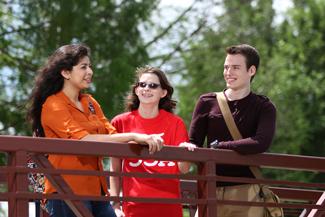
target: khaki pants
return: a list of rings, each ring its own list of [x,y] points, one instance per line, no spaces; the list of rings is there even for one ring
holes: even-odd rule
[[[246,185],[241,185],[221,187],[217,187],[217,199],[222,200],[235,200],[242,201],[257,202],[261,202],[264,200],[259,196],[260,186],[256,184],[244,184]],[[217,207],[217,217],[263,217],[264,211],[264,207],[250,206],[225,205],[220,204]],[[198,210],[195,215],[195,217],[198,217]]]

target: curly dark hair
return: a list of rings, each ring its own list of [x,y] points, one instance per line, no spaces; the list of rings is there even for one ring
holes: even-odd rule
[[[35,80],[35,84],[29,99],[29,102],[27,114],[27,119],[31,124],[34,135],[41,137],[45,136],[43,128],[41,124],[41,116],[42,106],[48,97],[62,90],[64,82],[64,79],[60,72],[63,70],[72,70],[73,66],[77,65],[80,60],[81,59],[86,56],[90,57],[90,49],[86,45],[78,44],[72,44],[68,45],[65,45],[57,49],[48,59],[46,63],[43,67],[38,70],[38,74]]]
[[[157,68],[150,66],[144,66],[146,67],[141,67],[137,68],[135,73],[136,75],[134,84],[131,85],[130,90],[125,100],[125,109],[126,111],[130,111],[137,110],[139,107],[140,102],[138,97],[135,92],[135,90],[138,85],[139,80],[142,75],[146,73],[150,73],[156,75],[159,79],[160,84],[162,89],[167,90],[167,92],[166,96],[160,99],[159,105],[159,109],[163,109],[169,112],[173,113],[175,108],[176,108],[177,101],[173,100],[172,97],[174,90],[167,78],[164,72],[158,68]]]

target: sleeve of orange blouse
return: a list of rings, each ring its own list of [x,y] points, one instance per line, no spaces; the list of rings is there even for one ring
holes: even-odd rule
[[[92,102],[93,102],[96,114],[99,118],[101,122],[105,125],[105,127],[107,130],[108,134],[113,134],[117,133],[117,131],[115,127],[111,124],[105,116],[99,104],[94,98],[90,96]]]
[[[41,120],[43,128],[47,137],[50,133],[55,134],[57,138],[76,139],[80,139],[84,137],[90,133],[87,130],[80,126],[80,124],[75,120],[74,120],[65,103],[55,100],[46,101],[43,106],[42,111]]]

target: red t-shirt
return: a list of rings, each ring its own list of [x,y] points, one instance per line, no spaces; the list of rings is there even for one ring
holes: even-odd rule
[[[124,113],[115,117],[112,121],[113,126],[121,133],[126,132],[133,132],[151,134],[165,133],[163,137],[166,145],[177,146],[182,142],[188,141],[188,134],[184,123],[181,118],[164,110],[160,110],[157,117],[150,119],[145,119],[141,117],[137,111]],[[180,189],[179,180],[175,179],[142,178],[134,177],[123,177],[122,186],[123,196],[134,197],[148,197],[152,198],[156,197],[167,198],[180,198]],[[182,217],[182,208],[181,204],[167,204],[145,203],[123,202],[123,210],[127,217],[178,217]],[[124,159],[123,164],[123,172],[140,172],[153,173],[174,174],[179,173],[178,162],[168,161],[134,159]]]

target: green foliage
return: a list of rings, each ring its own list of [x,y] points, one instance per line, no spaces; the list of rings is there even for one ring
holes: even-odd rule
[[[272,1],[223,1],[224,13],[215,18],[218,25],[213,29],[208,29],[204,32],[201,40],[193,42],[189,52],[183,54],[187,72],[183,78],[183,85],[179,87],[181,102],[181,115],[186,118],[187,123],[190,123],[191,114],[195,102],[199,95],[206,92],[219,91],[225,87],[222,74],[225,55],[224,49],[231,44],[249,43],[258,48],[261,56],[261,65],[252,85],[254,92],[266,95],[274,102],[277,108],[277,133],[271,148],[270,152],[309,155],[325,156],[325,135],[324,137],[325,103],[324,81],[325,57],[324,53],[325,43],[325,2],[318,0],[294,1],[294,7],[287,12],[283,23],[275,26],[274,19],[274,12],[272,8]],[[264,171],[267,176],[276,176],[280,179],[323,182],[325,178],[323,174],[294,172],[290,173],[286,171],[280,172],[271,171]]]
[[[277,91],[274,87],[274,99],[278,107],[279,118],[278,127],[278,136],[275,142],[278,144],[278,152],[282,146],[282,152],[306,155],[325,156],[325,135],[324,137],[325,126],[324,122],[325,118],[325,93],[323,88],[325,84],[325,78],[324,74],[325,64],[325,57],[324,53],[325,43],[325,2],[317,0],[309,0],[307,1],[294,1],[295,7],[289,12],[289,16],[280,27],[279,34],[281,37],[277,44],[277,56],[273,58],[281,68],[275,72],[279,78],[277,81]],[[325,178],[324,174],[314,174],[311,180],[317,182],[323,182]]]
[[[191,38],[182,30],[188,27],[179,24],[177,30],[170,28],[162,28],[157,31],[163,35],[172,30],[176,32],[169,39],[179,38],[181,42],[187,41],[183,48],[177,40],[169,42],[174,46],[174,52],[180,51],[181,60],[170,63],[170,71],[175,71],[175,77],[181,76],[180,83],[176,87],[178,99],[178,112],[189,125],[196,100],[203,93],[225,89],[222,73],[226,47],[234,44],[247,43],[257,47],[261,56],[261,65],[252,84],[253,91],[266,95],[274,102],[277,108],[277,132],[270,152],[325,156],[325,94],[324,89],[325,79],[325,2],[321,0],[293,0],[293,7],[283,15],[284,21],[276,24],[272,0],[216,1],[222,7],[219,14],[214,17],[213,25],[203,25],[195,31],[196,37]],[[110,118],[123,110],[123,98],[129,88],[136,67],[155,61],[161,57],[163,63],[168,63],[168,58],[173,58],[173,54],[155,51],[157,58],[149,57],[151,43],[145,45],[138,26],[147,23],[144,28],[149,29],[152,22],[150,15],[156,8],[159,1],[152,0],[144,1],[130,1],[72,0],[68,1],[28,0],[0,1],[0,134],[31,135],[30,129],[24,118],[26,104],[36,72],[53,50],[62,45],[75,42],[83,42],[92,48],[92,60],[94,68],[94,84],[90,91],[100,103],[107,117]],[[285,177],[291,180],[323,182],[325,179],[324,175],[307,173],[294,173],[266,171],[267,176]],[[193,20],[185,14],[176,21],[181,23]],[[198,14],[199,23],[205,23]]]
[[[325,154],[324,137],[322,134],[324,131],[325,108],[324,101],[325,94],[322,88],[325,83],[324,75],[325,61],[324,49],[325,47],[325,12],[325,3],[322,1],[297,1],[294,9],[290,11],[290,18],[283,23],[281,27],[281,33],[282,37],[278,44],[278,60],[282,59],[283,68],[278,74],[283,77],[277,82],[281,85],[282,93],[287,92],[281,96],[282,112],[287,108],[294,109],[295,112],[291,112],[287,115],[291,124],[291,131],[295,131],[298,137],[301,138],[299,148],[295,153],[299,154],[314,155]]]
[[[42,0],[38,1],[30,0],[18,0],[2,3],[0,18],[3,25],[0,25],[2,36],[0,40],[1,51],[0,60],[0,73],[7,73],[5,77],[1,76],[0,85],[1,96],[0,109],[0,133],[5,134],[16,134],[31,135],[30,130],[24,119],[26,103],[30,92],[37,69],[41,67],[48,56],[57,48],[65,44],[79,42],[87,44],[92,50],[92,58],[94,69],[94,85],[90,91],[100,103],[106,115],[110,118],[123,110],[122,100],[132,81],[135,68],[148,63],[148,58],[139,29],[139,23],[145,22],[150,16],[151,11],[156,7],[157,2],[153,0],[147,1],[106,1],[85,0],[81,1],[74,0],[68,1],[63,0],[55,1]]]
[[[224,13],[215,18],[217,25],[204,31],[201,40],[193,42],[190,51],[183,54],[186,68],[186,72],[183,77],[186,82],[179,86],[180,98],[180,114],[189,124],[195,102],[201,93],[216,91],[220,91],[225,88],[223,77],[223,66],[225,55],[225,48],[233,44],[238,44],[243,43],[252,44],[259,48],[262,58],[269,56],[272,52],[272,46],[274,39],[272,33],[274,30],[272,24],[274,13],[271,0],[267,1],[223,1]],[[264,79],[265,69],[260,69],[259,74],[256,79],[255,83],[269,83],[268,79]]]

